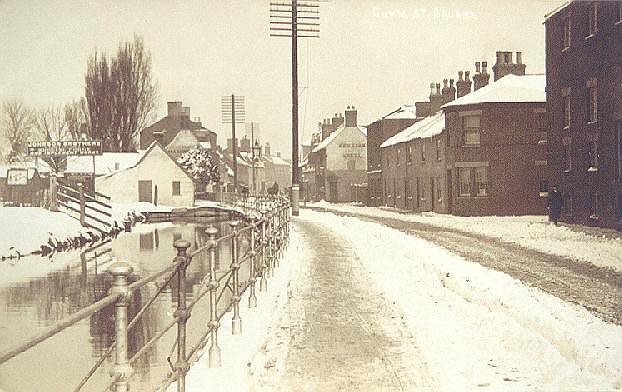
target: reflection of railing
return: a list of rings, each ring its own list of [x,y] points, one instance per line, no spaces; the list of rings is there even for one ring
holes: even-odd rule
[[[108,270],[113,277],[113,283],[109,295],[77,312],[22,344],[0,355],[0,365],[84,319],[114,304],[115,310],[115,340],[82,379],[75,390],[79,391],[90,379],[110,355],[115,352],[114,365],[110,387],[116,392],[127,391],[135,362],[151,349],[171,329],[177,324],[177,337],[175,343],[177,354],[175,363],[169,362],[172,370],[163,382],[165,386],[177,380],[177,391],[184,391],[186,374],[198,351],[211,340],[209,351],[209,367],[219,367],[221,354],[217,338],[221,319],[228,310],[233,310],[232,334],[242,333],[242,323],[239,304],[243,293],[249,290],[249,308],[257,306],[256,289],[256,279],[260,277],[259,291],[267,291],[267,278],[272,275],[289,237],[288,204],[283,198],[264,199],[246,199],[243,206],[248,213],[246,222],[230,221],[231,233],[217,238],[218,231],[214,226],[207,228],[208,241],[193,252],[187,251],[192,244],[184,239],[173,242],[178,253],[170,266],[160,271],[130,284],[128,279],[133,268],[125,262],[115,262]],[[128,333],[169,285],[174,291],[173,298],[177,300],[177,309],[172,320],[136,352],[132,357],[128,358]],[[195,256],[206,251],[209,257],[209,273],[202,279],[205,287],[188,305],[186,301],[186,270]],[[186,327],[194,306],[209,294],[210,321],[201,337],[189,348]],[[128,308],[131,296],[138,290],[150,283],[164,280],[129,323],[128,322]],[[230,240],[231,248],[231,264],[227,271],[217,271],[216,254],[220,245]],[[248,279],[240,282],[240,268],[248,266]],[[230,290],[230,297],[223,303],[225,290]]]

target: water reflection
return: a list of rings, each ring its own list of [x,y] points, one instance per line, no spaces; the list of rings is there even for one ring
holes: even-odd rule
[[[75,261],[53,260],[67,264],[54,271],[34,274],[27,281],[0,285],[0,333],[0,350],[5,350],[14,344],[25,340],[42,329],[59,321],[107,295],[112,283],[111,277],[105,271],[113,259],[128,261],[134,268],[133,281],[162,269],[172,262],[176,251],[171,244],[179,238],[192,242],[191,252],[206,243],[205,227],[215,222],[206,221],[199,223],[186,223],[137,226],[137,232],[123,234],[109,244],[110,251],[106,252],[105,247],[86,253],[70,253],[63,255]],[[109,306],[30,351],[0,366],[0,390],[10,391],[33,390],[67,390],[76,386],[81,378],[114,341],[114,306]],[[174,278],[154,303],[147,309],[128,335],[128,355],[133,356],[148,341],[172,321],[177,298],[173,295],[176,283]],[[152,391],[170,370],[166,358],[172,354],[176,328],[172,328],[157,345],[141,356],[135,365],[132,386],[133,391]],[[190,302],[205,287],[200,283],[209,270],[209,259],[206,251],[195,256],[187,270],[186,296]],[[209,307],[205,297],[193,310],[189,325],[189,346],[195,343],[205,328],[209,319]],[[164,282],[160,280],[144,287],[132,296],[128,311],[131,320]],[[99,392],[109,379],[108,373],[112,362],[110,357],[83,390]],[[231,259],[230,242],[220,243],[217,253],[218,269],[228,269]],[[33,374],[33,363],[47,364],[37,368],[38,377],[11,377],[16,374]],[[219,235],[228,234],[228,224],[218,223]],[[241,281],[248,278],[248,262],[241,270]],[[225,289],[223,303],[231,296]],[[50,263],[42,258],[39,263]],[[247,251],[241,248],[240,255]]]

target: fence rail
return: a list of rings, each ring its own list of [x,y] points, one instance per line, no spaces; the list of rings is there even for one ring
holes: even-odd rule
[[[67,328],[109,306],[115,306],[115,340],[81,380],[74,391],[81,391],[105,360],[114,353],[114,365],[111,371],[110,388],[115,392],[129,391],[129,383],[133,364],[176,325],[177,333],[174,347],[170,354],[176,349],[175,362],[169,361],[172,371],[163,381],[165,387],[176,380],[178,392],[185,392],[185,377],[197,352],[210,341],[208,362],[210,367],[219,367],[221,363],[221,350],[218,344],[218,335],[221,319],[228,310],[233,310],[232,334],[242,334],[242,320],[240,314],[240,298],[248,289],[249,293],[248,305],[251,309],[257,305],[256,282],[260,278],[259,292],[267,291],[267,278],[273,274],[289,238],[289,204],[284,198],[248,197],[243,199],[239,198],[234,204],[244,212],[245,220],[228,222],[231,229],[230,234],[218,236],[218,231],[213,225],[206,229],[208,241],[193,252],[187,252],[192,244],[184,239],[175,241],[176,255],[168,267],[129,284],[132,268],[127,262],[117,262],[111,265],[108,271],[114,279],[109,295],[77,312],[19,345],[0,355],[0,366]],[[177,301],[173,319],[130,358],[127,351],[128,333],[146,311],[173,281],[174,297]],[[186,303],[186,271],[193,258],[201,253],[206,253],[209,261],[209,272],[202,279],[203,288],[190,303]],[[209,295],[209,321],[199,340],[191,347],[187,346],[187,322],[196,304],[203,298]],[[128,323],[128,308],[132,294],[146,285],[160,280],[164,281],[136,314]],[[231,249],[231,263],[226,271],[217,271],[216,252],[228,241]],[[249,267],[249,278],[240,282],[240,268],[247,263]],[[248,242],[248,251],[240,257],[240,240]],[[227,289],[231,292],[230,298],[223,304],[222,300]]]

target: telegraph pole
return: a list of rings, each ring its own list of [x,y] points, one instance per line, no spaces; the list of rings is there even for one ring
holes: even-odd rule
[[[232,135],[232,153],[234,192],[238,192],[237,163],[237,153],[236,122],[245,122],[245,96],[237,96],[233,95],[221,97],[221,101],[222,123],[231,123]]]
[[[298,95],[297,48],[298,38],[319,38],[319,0],[288,0],[286,1],[274,1],[270,3],[270,36],[277,37],[291,37],[292,67],[292,180],[291,196],[292,215],[299,216],[299,199],[300,181],[298,159],[299,161],[298,122]]]

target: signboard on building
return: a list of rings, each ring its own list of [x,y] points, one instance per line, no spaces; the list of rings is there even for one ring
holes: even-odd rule
[[[27,185],[28,181],[28,168],[9,168],[7,172],[7,185]]]
[[[28,148],[29,156],[36,157],[54,157],[77,156],[89,156],[102,155],[102,146],[101,141],[42,141],[40,142],[30,142]]]

